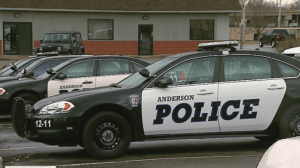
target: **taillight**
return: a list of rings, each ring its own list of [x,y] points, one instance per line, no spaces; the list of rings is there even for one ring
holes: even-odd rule
[[[277,35],[277,39],[281,38],[280,37],[280,35]]]

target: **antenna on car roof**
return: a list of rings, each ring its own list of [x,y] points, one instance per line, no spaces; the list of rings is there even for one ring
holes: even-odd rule
[[[222,42],[218,42],[204,43],[200,43],[198,46],[198,50],[196,51],[223,51],[225,50],[236,51],[235,45],[236,47],[238,44],[238,42],[236,41],[224,41]]]

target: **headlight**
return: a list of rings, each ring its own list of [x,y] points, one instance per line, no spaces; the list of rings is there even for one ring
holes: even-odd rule
[[[42,108],[38,114],[51,114],[62,113],[66,113],[70,112],[70,110],[75,106],[71,103],[66,101],[63,101],[59,102],[53,103]]]
[[[39,47],[39,51],[42,51],[42,47]]]
[[[5,92],[6,91],[2,88],[0,88],[0,95],[4,94]]]

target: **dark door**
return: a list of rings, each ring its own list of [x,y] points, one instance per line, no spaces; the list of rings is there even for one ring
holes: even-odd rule
[[[3,44],[4,50],[4,55],[31,55],[32,53],[32,23],[30,22],[13,22],[15,23],[4,22],[3,27],[4,32],[2,33],[4,34],[3,38],[4,46]]]
[[[138,44],[139,42],[139,55],[152,55],[153,53],[153,35],[152,37],[153,31],[153,25],[139,25],[138,33],[139,35]]]

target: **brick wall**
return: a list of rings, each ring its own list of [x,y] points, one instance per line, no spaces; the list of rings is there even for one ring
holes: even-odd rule
[[[126,55],[138,55],[138,41],[83,41],[84,49],[85,47],[85,52],[86,54],[97,55],[117,55],[121,54]],[[198,45],[199,43],[210,42],[208,41],[154,41],[153,44],[153,55],[168,54],[173,54],[192,51],[196,51],[198,49]],[[34,41],[34,47],[38,47],[40,45],[40,41]]]

